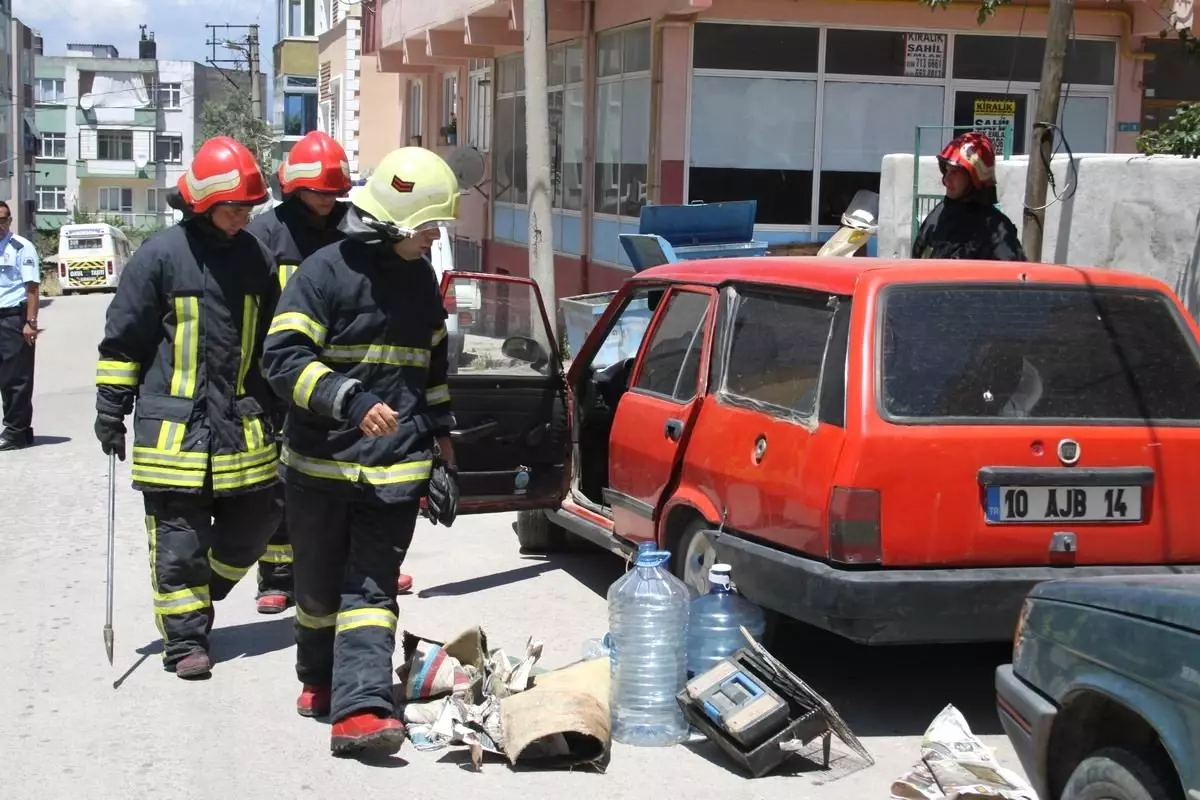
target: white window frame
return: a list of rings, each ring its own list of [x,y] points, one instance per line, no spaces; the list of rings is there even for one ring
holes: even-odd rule
[[[47,160],[66,160],[66,134],[57,132],[42,132],[39,141],[39,152],[37,158]],[[58,145],[61,147],[55,148],[51,148],[52,152],[48,154],[46,144]],[[52,151],[56,149],[60,149],[62,154],[56,154]]]
[[[180,110],[182,107],[182,84],[179,82],[168,82],[158,84],[156,96],[158,107],[164,110]]]
[[[279,95],[282,106],[282,117],[280,121],[281,132],[283,136],[298,139],[311,131],[303,131],[298,134],[286,133],[287,117],[287,96],[292,95],[298,96],[305,95],[318,96],[318,110],[315,130],[320,130],[321,120],[319,94],[319,87],[315,85],[311,87],[291,87],[285,81],[285,89]]]
[[[65,78],[35,78],[35,104],[46,105],[66,105],[65,86]],[[47,99],[45,89],[49,84],[51,97]]]
[[[452,117],[458,119],[459,91],[458,83],[459,79],[458,72],[449,72],[442,75],[441,127],[448,126]]]
[[[593,96],[593,105],[595,109],[592,122],[593,128],[591,132],[594,143],[599,139],[595,126],[600,122],[600,111],[596,99],[599,95],[599,86],[652,77],[650,69],[630,72],[625,72],[622,64],[623,71],[618,74],[602,77],[597,74]],[[623,220],[627,222],[638,218],[618,214],[595,212],[592,219],[618,221]],[[650,30],[650,36],[654,37],[652,27],[642,23],[604,31],[603,34],[615,33],[644,27]],[[595,173],[597,143],[593,146],[592,165],[593,177]],[[594,176],[591,189],[593,196],[590,200],[592,207],[596,208]],[[648,163],[646,186],[644,190],[648,188],[652,177],[649,173],[650,166]],[[622,117],[622,130],[625,110],[624,101],[622,101],[621,111]],[[654,136],[654,125],[649,125],[650,135]],[[618,177],[618,185],[624,183]]]
[[[146,189],[146,212],[160,217],[164,217],[169,214],[171,210],[167,203],[167,199],[169,190],[161,187],[150,187]]]
[[[277,11],[277,22],[280,39],[315,39],[319,34],[318,30],[322,21],[318,14],[322,12],[318,7],[315,0],[278,0]],[[300,6],[300,18],[299,22],[300,32],[293,31],[291,6]],[[305,22],[308,17],[307,10],[310,6],[312,10],[313,30],[309,33],[303,32]]]
[[[155,134],[153,158],[154,163],[171,164],[183,164],[183,138],[182,134],[164,132]],[[168,141],[178,142],[179,158],[172,157],[166,160],[159,160],[159,142]]]
[[[133,213],[134,205],[133,189],[129,187],[111,186],[103,186],[98,188],[97,199],[97,209],[100,213],[117,215]],[[112,192],[118,192],[118,209],[104,208],[106,200],[110,198]],[[126,209],[124,202],[124,192],[128,192],[129,203]]]
[[[469,113],[467,121],[467,144],[484,153],[490,152],[493,120],[493,61],[484,59],[473,59],[471,63],[468,78],[467,102],[469,103]]]
[[[69,210],[67,206],[66,197],[66,186],[61,186],[37,185],[35,188],[35,196],[38,212],[65,212]],[[54,199],[53,207],[45,204],[45,193],[49,193]]]
[[[410,141],[415,136],[420,136],[422,145],[426,145],[423,126],[423,80],[415,79],[410,82],[408,90],[406,114],[407,133]]]
[[[813,242],[836,231],[839,226],[819,224],[822,135],[824,127],[824,90],[827,82],[841,82],[910,85],[936,85],[944,88],[943,125],[954,125],[954,99],[956,91],[971,90],[1003,92],[1006,82],[955,78],[953,69],[956,44],[959,36],[1015,36],[1014,32],[966,29],[772,22],[718,18],[707,18],[700,24],[753,25],[763,27],[803,27],[819,29],[818,72],[776,72],[693,68],[689,70],[684,149],[684,203],[690,202],[691,137],[692,119],[691,98],[693,77],[710,76],[789,79],[816,81],[817,88],[812,191],[811,198],[811,223],[799,225],[771,224],[758,226],[761,230],[794,233],[810,233]],[[853,75],[825,72],[827,34],[830,29],[872,30],[894,32],[942,33],[947,35],[945,76],[941,78],[923,78],[899,76]],[[1105,97],[1108,101],[1110,124],[1106,139],[1109,151],[1114,147],[1117,91],[1120,80],[1120,41],[1114,36],[1079,35],[1077,39],[1097,40],[1111,43],[1117,50],[1113,85],[1070,84],[1070,96]],[[1038,88],[1037,82],[1012,82],[1007,86],[1012,94],[1031,92],[1024,136],[1027,148],[1032,141],[1033,112]],[[694,27],[690,49],[694,53]]]

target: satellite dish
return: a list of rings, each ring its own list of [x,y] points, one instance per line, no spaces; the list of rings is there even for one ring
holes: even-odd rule
[[[136,169],[140,171],[146,168],[149,162],[148,158],[143,155],[138,155],[140,156],[135,157],[134,162]]]
[[[485,168],[485,163],[482,155],[475,147],[465,146],[456,148],[444,157],[458,179],[460,190],[465,192],[477,185],[483,179]]]
[[[95,98],[93,94],[89,93],[86,93],[79,97],[79,106],[86,111],[89,111],[93,109],[95,105]]]

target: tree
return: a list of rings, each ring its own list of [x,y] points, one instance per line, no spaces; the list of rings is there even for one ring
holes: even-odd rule
[[[232,137],[246,146],[254,155],[265,177],[272,173],[272,157],[271,152],[275,137],[270,125],[264,120],[254,116],[249,91],[236,89],[231,91],[222,99],[205,103],[202,118],[202,141],[221,135]]]
[[[1177,155],[1193,158],[1200,158],[1200,103],[1182,103],[1170,118],[1157,129],[1143,131],[1139,136],[1137,142],[1137,150],[1146,155]]]

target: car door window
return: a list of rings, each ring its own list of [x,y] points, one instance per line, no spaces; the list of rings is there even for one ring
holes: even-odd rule
[[[773,407],[784,413],[810,416],[815,414],[822,366],[833,313],[825,297],[740,291],[733,304],[733,326],[726,361],[723,393],[728,399],[748,401]]]
[[[641,391],[669,397],[682,402],[690,401],[696,394],[705,327],[711,295],[689,291],[676,291],[669,296],[666,307],[645,351],[639,373],[633,388]]]
[[[602,370],[618,362],[635,357],[643,341],[650,321],[665,290],[661,288],[640,290],[631,294],[613,323],[612,327],[589,364],[594,371]],[[591,308],[583,308],[584,313],[592,314]],[[568,308],[564,305],[564,312]]]

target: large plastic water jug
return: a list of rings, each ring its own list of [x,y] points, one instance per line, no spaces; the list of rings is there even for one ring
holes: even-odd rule
[[[762,609],[739,595],[732,590],[731,567],[725,564],[714,564],[710,569],[709,577],[710,587],[709,593],[691,601],[687,642],[687,679],[703,674],[748,644],[739,627],[744,626],[757,641],[761,642],[765,627],[765,615]]]
[[[688,738],[689,727],[675,698],[685,685],[687,631],[690,594],[687,586],[666,569],[670,553],[646,550],[639,553],[633,568],[611,586],[607,595],[611,638],[611,735],[616,742],[642,746],[662,746],[675,744]]]

